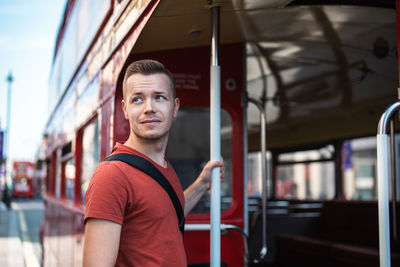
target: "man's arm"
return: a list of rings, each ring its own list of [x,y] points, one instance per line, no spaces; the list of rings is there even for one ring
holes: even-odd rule
[[[86,222],[85,231],[84,245],[83,260],[83,267],[114,267],[118,253],[121,229],[121,225],[117,223],[111,221],[105,220],[100,219],[88,218]]]
[[[212,169],[217,168],[215,167],[220,167],[221,179],[223,176],[223,161],[209,161],[205,166],[199,176],[192,185],[191,185],[184,191],[185,203],[184,215],[189,214],[192,209],[197,203],[203,195],[203,194],[209,190],[211,185]]]

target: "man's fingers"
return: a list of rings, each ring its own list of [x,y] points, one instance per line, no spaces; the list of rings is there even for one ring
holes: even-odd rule
[[[222,182],[224,176],[225,168],[223,160],[219,161],[210,161],[209,164],[210,170],[217,167],[220,167],[220,177]]]
[[[207,164],[209,168],[214,169],[212,168],[219,167],[223,167],[224,164],[223,161],[209,161],[209,163]]]

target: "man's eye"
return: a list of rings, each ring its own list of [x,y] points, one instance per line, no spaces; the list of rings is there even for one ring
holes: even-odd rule
[[[155,99],[158,100],[166,100],[166,98],[165,97],[161,95],[159,95],[155,96]]]
[[[139,103],[143,102],[143,99],[140,97],[135,97],[132,99],[132,103]]]

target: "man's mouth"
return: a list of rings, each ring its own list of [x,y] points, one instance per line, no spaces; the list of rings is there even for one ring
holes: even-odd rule
[[[142,124],[146,124],[157,123],[161,121],[158,119],[148,119],[141,121]]]

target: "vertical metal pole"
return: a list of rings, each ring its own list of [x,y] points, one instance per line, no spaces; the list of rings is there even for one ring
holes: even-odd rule
[[[244,206],[244,229],[243,229],[246,236],[249,236],[249,213],[248,192],[248,149],[247,118],[247,104],[244,100],[247,99],[247,96],[243,96],[243,106],[244,106],[243,113],[243,119],[244,117],[243,126],[243,141],[244,155],[243,160],[244,158],[243,167],[244,165],[243,174],[243,186]],[[248,265],[248,259],[245,255],[244,257],[245,265],[243,266],[247,267]]]
[[[220,77],[219,54],[219,24],[220,6],[215,6],[211,8],[211,23],[212,27],[211,50],[210,84],[210,157],[212,161],[219,161],[221,153],[220,142],[220,91]],[[210,241],[210,259],[211,267],[220,267],[221,261],[221,231],[220,227],[221,221],[221,210],[220,187],[220,172],[219,168],[215,168],[212,173],[211,192],[211,205],[210,218],[211,222]]]
[[[10,128],[11,108],[11,89],[14,78],[11,71],[10,71],[6,78],[7,84],[8,82],[7,99],[7,113],[6,122],[5,143],[5,154],[4,158],[5,178],[5,185],[6,189],[5,194],[8,194],[8,188],[9,184],[7,180],[10,177],[11,171],[7,169],[7,163],[8,163],[10,159],[9,154],[10,132]]]
[[[397,240],[397,223],[396,204],[397,188],[396,181],[396,177],[395,150],[395,146],[394,141],[395,143],[394,126],[394,121],[392,118],[390,121],[390,143],[391,151],[390,149],[391,155],[391,163],[390,161],[391,166],[391,170],[392,196],[392,226],[393,238],[396,242]]]
[[[389,210],[389,183],[391,180],[391,156],[390,135],[387,134],[387,129],[391,119],[395,113],[400,109],[400,102],[396,102],[389,107],[382,115],[378,126],[377,143],[377,169],[378,191],[378,205],[379,227],[379,241],[380,263],[380,267],[391,267],[390,235]]]
[[[263,108],[260,113],[261,127],[261,136],[262,162],[261,160],[263,178],[262,176],[262,207],[263,211],[262,214],[263,226],[262,224],[263,233],[262,235],[263,245],[259,256],[261,261],[267,254],[267,201],[268,195],[267,188],[267,184],[269,172],[267,168],[266,141],[266,120],[265,111]]]
[[[259,263],[267,254],[267,200],[268,196],[267,187],[267,183],[268,179],[267,178],[270,172],[267,162],[266,153],[266,117],[264,108],[261,102],[252,98],[248,98],[248,101],[256,105],[256,106],[260,112],[261,130],[261,141],[260,139],[261,147],[261,158],[262,156],[261,162],[262,184],[262,243],[262,248],[259,255],[257,259],[253,259],[255,263]]]
[[[390,267],[390,232],[389,215],[388,182],[390,179],[390,137],[386,134],[377,134],[377,163],[378,185],[378,206],[379,228],[379,240],[380,262],[380,267]]]

